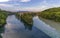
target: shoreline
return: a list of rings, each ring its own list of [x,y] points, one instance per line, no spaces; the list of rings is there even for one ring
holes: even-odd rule
[[[59,22],[55,22],[55,21],[42,18],[40,18],[42,21],[54,28],[59,32],[60,32],[60,23]]]

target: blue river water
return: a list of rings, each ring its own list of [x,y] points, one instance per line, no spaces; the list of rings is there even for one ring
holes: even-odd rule
[[[5,25],[5,29],[4,33],[1,34],[2,38],[52,38],[47,34],[45,33],[41,30],[36,27],[38,23],[38,22],[34,24],[30,27],[29,25],[26,25],[15,17],[15,15],[10,15],[9,17],[8,15],[6,22],[7,20],[7,24]],[[35,22],[37,21],[35,20],[34,20]],[[41,25],[41,24],[40,23],[40,25]]]

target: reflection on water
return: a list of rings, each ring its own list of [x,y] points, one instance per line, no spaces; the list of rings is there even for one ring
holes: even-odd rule
[[[22,20],[18,19],[22,22],[23,22],[23,23],[25,27],[25,29],[32,30],[33,24],[31,25],[32,24],[28,24],[21,19]]]
[[[4,31],[4,27],[0,27],[0,38],[2,38],[2,35],[1,35]]]
[[[1,38],[2,38],[1,34],[0,37]]]
[[[25,29],[32,30],[33,25],[29,25],[25,23],[24,22]]]
[[[49,25],[44,22],[37,17],[39,16],[37,16],[33,18],[34,24],[34,26],[42,31],[48,35],[53,38],[60,38],[60,33],[54,28],[53,28]]]
[[[50,37],[40,30],[35,27],[34,28],[34,24],[33,27],[25,24],[20,21],[13,15],[10,16],[8,16],[7,20],[7,24],[5,26],[5,30],[3,34],[2,33],[3,38],[52,38]]]
[[[18,21],[19,19],[22,23],[23,21],[23,23],[25,27],[25,29],[32,30],[33,24],[28,24],[22,19],[20,19],[18,17]]]

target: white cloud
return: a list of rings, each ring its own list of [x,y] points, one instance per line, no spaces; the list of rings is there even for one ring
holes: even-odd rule
[[[9,11],[13,11],[15,8],[14,9],[14,5],[8,4],[0,4],[0,9]],[[16,11],[17,10],[15,10],[15,11]]]
[[[6,2],[10,0],[8,0],[0,0],[0,2]]]
[[[42,11],[49,8],[48,4],[46,0],[45,0],[41,2],[40,2],[38,6],[37,5],[36,9],[39,8],[38,11],[40,8],[40,11]]]
[[[43,0],[45,1],[40,2],[40,4],[35,7],[31,7],[27,8],[29,7],[25,8],[20,9],[22,10],[27,11],[41,11],[51,8],[56,7],[60,7],[60,4],[49,4],[47,0]]]
[[[32,0],[10,0],[8,1],[19,2],[30,2]]]
[[[42,5],[38,7],[31,7],[23,8],[25,7],[21,8],[20,7],[20,6],[17,7],[13,4],[0,4],[0,7],[5,10],[12,11],[20,11],[18,10],[25,11],[36,11],[34,12],[39,11],[41,11],[47,8],[47,6],[43,5]],[[18,4],[17,3],[17,5],[18,5]]]
[[[60,5],[58,4],[50,4],[46,1],[48,0],[45,0],[41,2],[36,6],[32,7],[20,7],[20,6],[19,2],[17,5],[17,3],[13,4],[0,4],[0,8],[5,9],[3,10],[14,11],[20,11],[18,10],[27,11],[42,11],[49,8],[56,7],[60,7]],[[18,0],[21,2],[30,2],[32,0]],[[12,0],[15,1],[19,1],[17,0]]]
[[[49,3],[47,2],[49,1],[45,0],[39,3],[41,4],[38,5],[41,5],[36,8],[40,8],[41,11],[51,8],[56,7],[60,7],[60,4],[57,4],[53,3],[55,4],[51,3],[53,4]]]
[[[1,7],[13,7],[13,5],[7,4],[0,4]]]
[[[30,2],[32,0],[22,0],[19,2]]]

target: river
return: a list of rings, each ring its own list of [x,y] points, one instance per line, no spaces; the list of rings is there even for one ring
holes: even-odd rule
[[[35,27],[34,23],[33,26],[30,27],[26,25],[15,17],[15,15],[10,15],[10,16],[8,16],[6,21],[7,21],[7,23],[4,28],[5,28],[5,31],[3,33],[1,33],[2,38],[52,38],[39,29]],[[36,23],[37,24],[37,23]],[[37,26],[37,25],[36,26]]]

